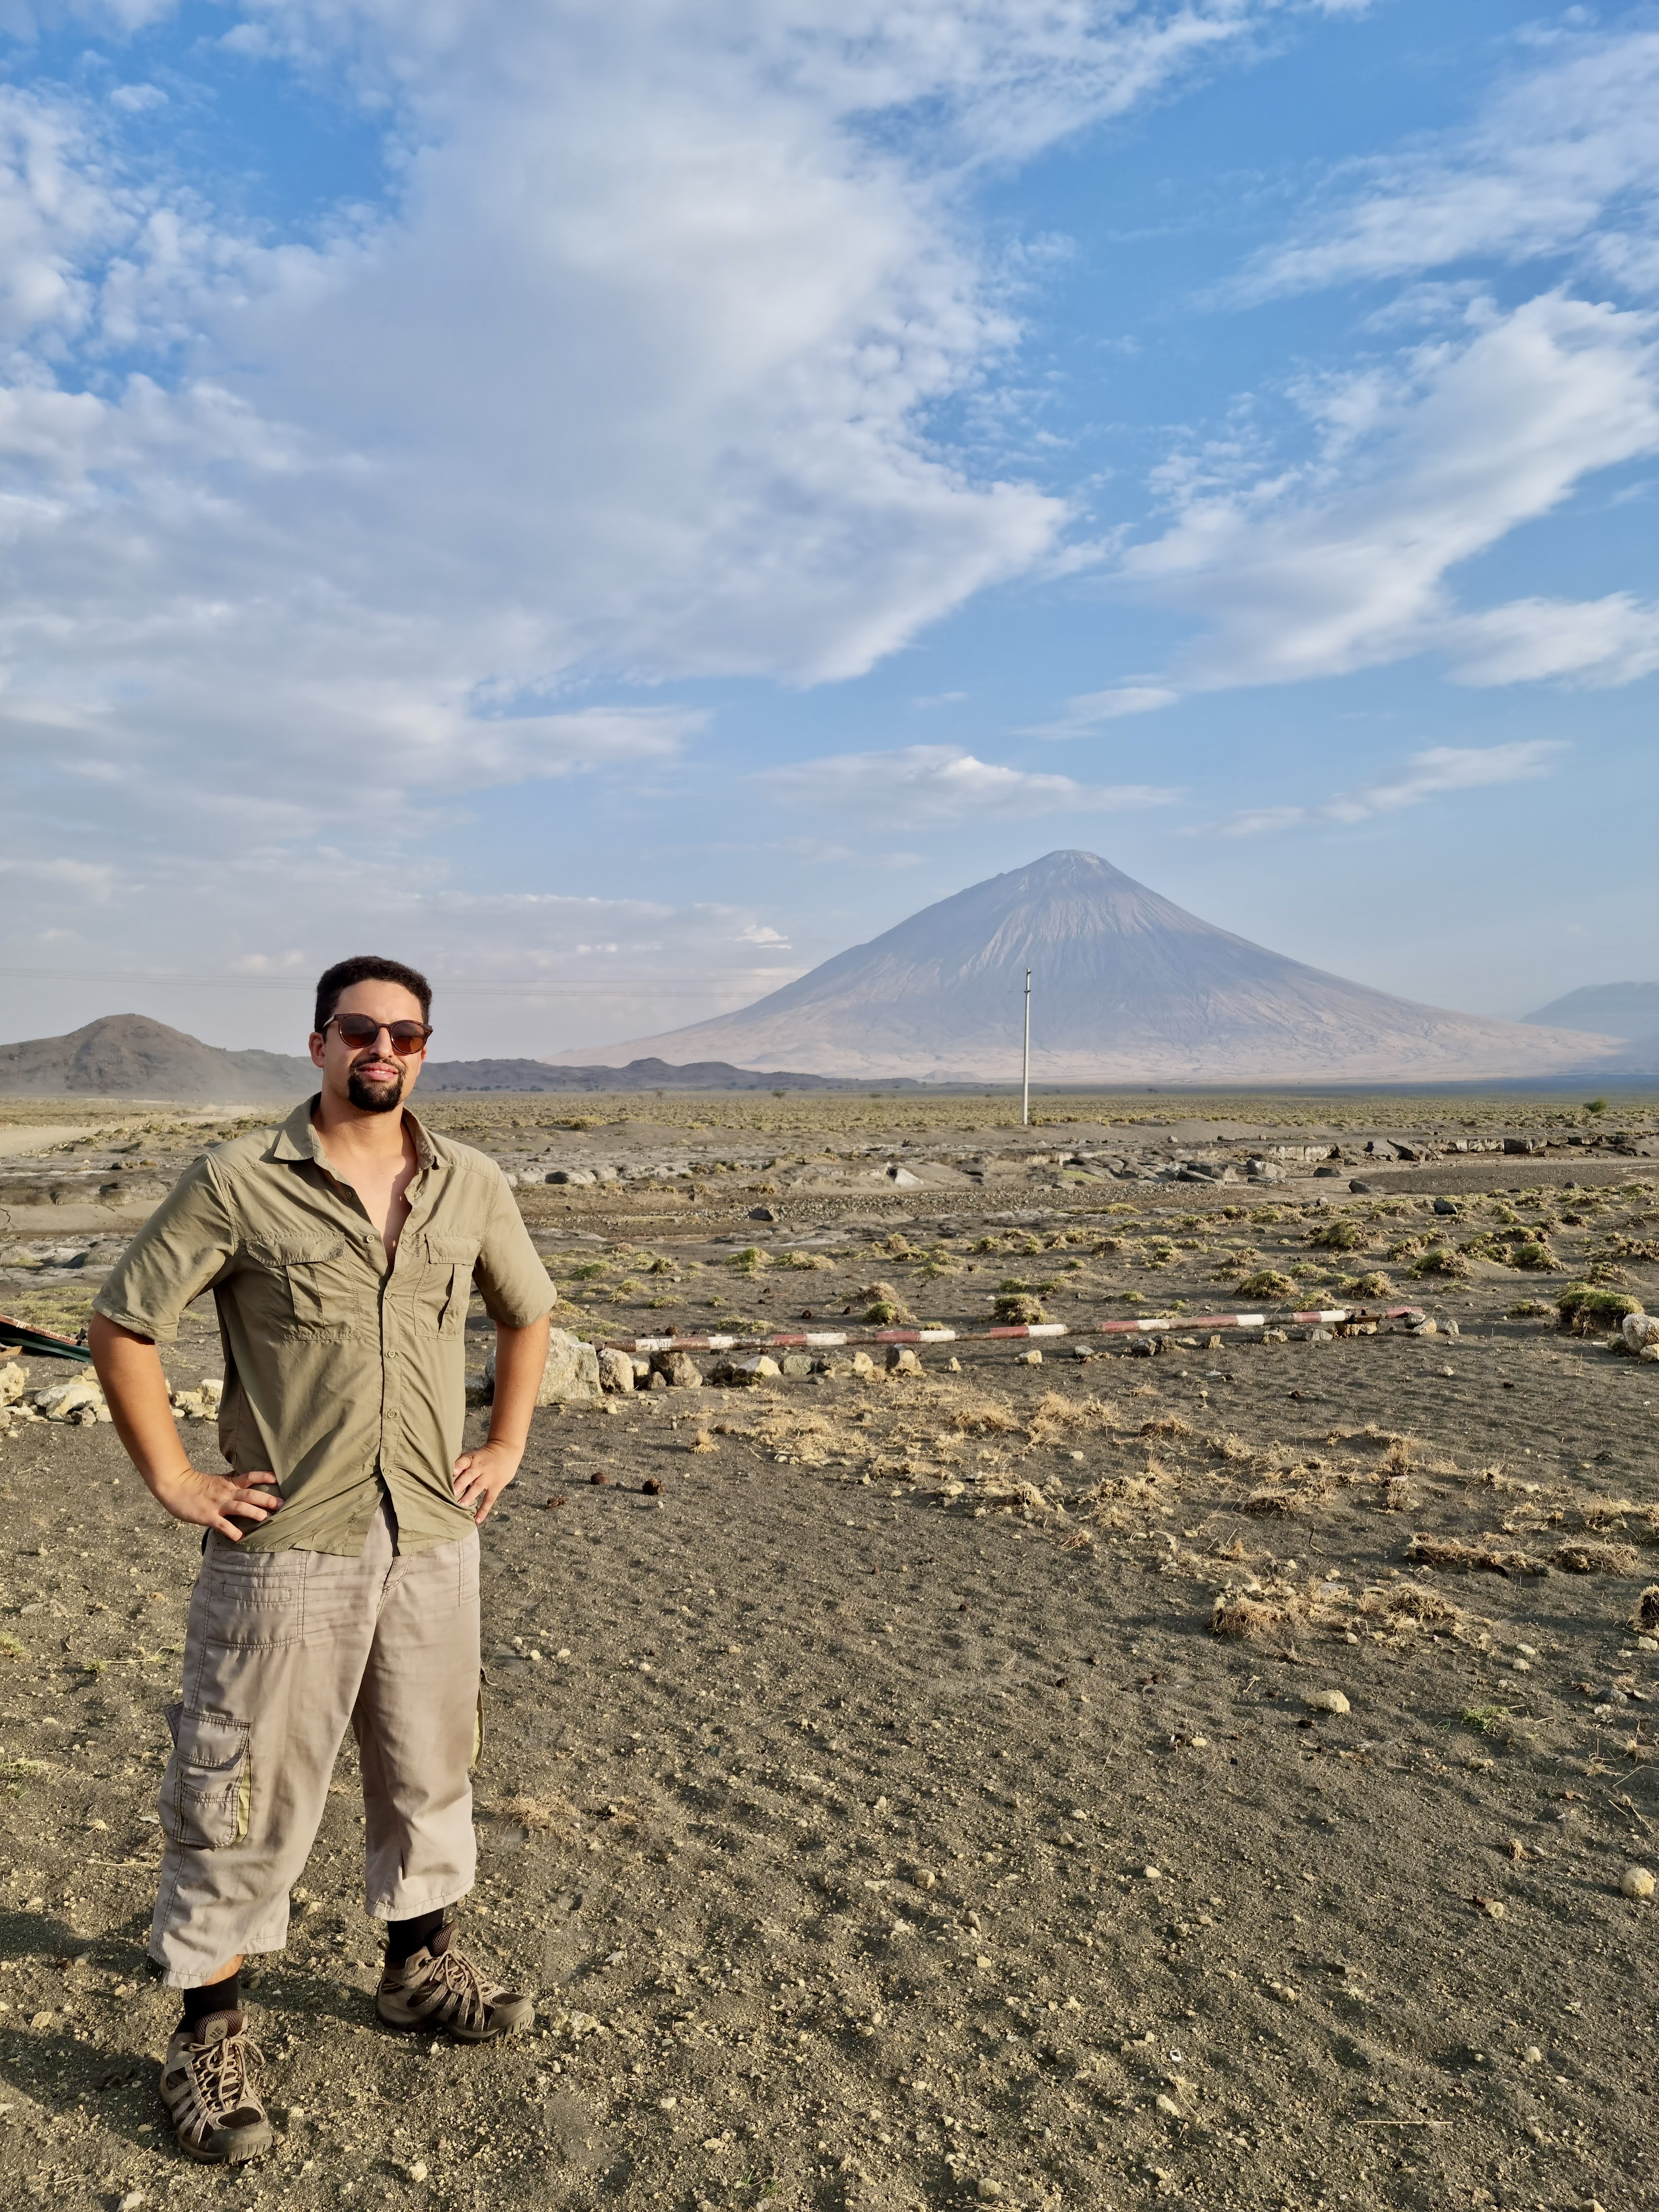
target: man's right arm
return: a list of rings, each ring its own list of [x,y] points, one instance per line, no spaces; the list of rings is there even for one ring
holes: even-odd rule
[[[205,1157],[187,1170],[131,1243],[99,1293],[88,1333],[94,1365],[123,1444],[149,1490],[171,1514],[186,1522],[214,1528],[234,1541],[244,1533],[227,1515],[263,1522],[280,1506],[274,1474],[264,1472],[228,1477],[204,1474],[191,1467],[174,1420],[157,1343],[173,1341],[185,1306],[231,1267],[237,1248],[237,1231],[223,1188]]]
[[[94,1312],[89,1325],[88,1341],[96,1370],[122,1444],[152,1494],[176,1519],[211,1528],[234,1541],[243,1534],[228,1515],[258,1524],[270,1517],[282,1505],[270,1472],[219,1477],[193,1468],[181,1442],[156,1344]]]

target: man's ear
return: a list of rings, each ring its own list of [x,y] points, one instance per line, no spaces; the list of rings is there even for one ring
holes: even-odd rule
[[[313,1032],[309,1040],[309,1054],[313,1066],[321,1070],[325,1063],[325,1041],[321,1033]]]

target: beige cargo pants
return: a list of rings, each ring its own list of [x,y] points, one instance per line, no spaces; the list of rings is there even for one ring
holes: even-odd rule
[[[477,1534],[410,1557],[398,1556],[389,1508],[381,1504],[359,1559],[298,1550],[248,1553],[210,1531],[189,1611],[181,1702],[167,1713],[174,1743],[159,1798],[165,1845],[149,1954],[171,1988],[202,1986],[236,1954],[280,1950],[286,1938],[290,1889],[308,1859],[347,1725],[359,1745],[366,1815],[365,1908],[371,1917],[406,1919],[456,1902],[472,1887],[476,1860],[470,1774],[479,1745],[480,1655]]]

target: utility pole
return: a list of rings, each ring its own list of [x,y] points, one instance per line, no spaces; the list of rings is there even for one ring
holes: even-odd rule
[[[1024,998],[1022,1126],[1030,1126],[1030,1073],[1031,971],[1029,968],[1025,972]]]

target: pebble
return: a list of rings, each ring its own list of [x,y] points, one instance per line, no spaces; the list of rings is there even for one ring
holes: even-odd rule
[[[1307,1693],[1303,1699],[1304,1705],[1311,1711],[1336,1716],[1347,1715],[1351,1711],[1350,1703],[1344,1693],[1334,1688],[1316,1691]]]
[[[1163,1878],[1161,1869],[1155,1866],[1148,1864],[1142,1869],[1143,1877],[1148,1881],[1156,1881]]]
[[[411,2184],[418,2184],[427,2179],[429,2169],[424,2161],[416,2161],[407,2169],[407,2178]]]
[[[1523,2063],[1532,2065],[1542,2063],[1544,2054],[1540,2047],[1535,2045],[1528,2045],[1522,2052]]]
[[[1159,2094],[1155,2101],[1157,2110],[1166,2118],[1178,2118],[1182,2116],[1180,2106],[1166,2094]]]
[[[1034,1348],[1017,1355],[1017,1363],[1030,1366],[1037,1366],[1042,1364],[1042,1354],[1041,1351]]]
[[[677,2096],[668,2095],[658,2100],[658,2109],[665,2112],[672,2112],[677,2109],[678,2100]]]
[[[1631,1899],[1644,1900],[1653,1897],[1656,1886],[1654,1875],[1644,1867],[1632,1866],[1626,1870],[1621,1880],[1620,1887],[1623,1895]]]
[[[139,2212],[146,2201],[144,2191],[136,2188],[129,2191],[119,2198],[116,2212]]]

